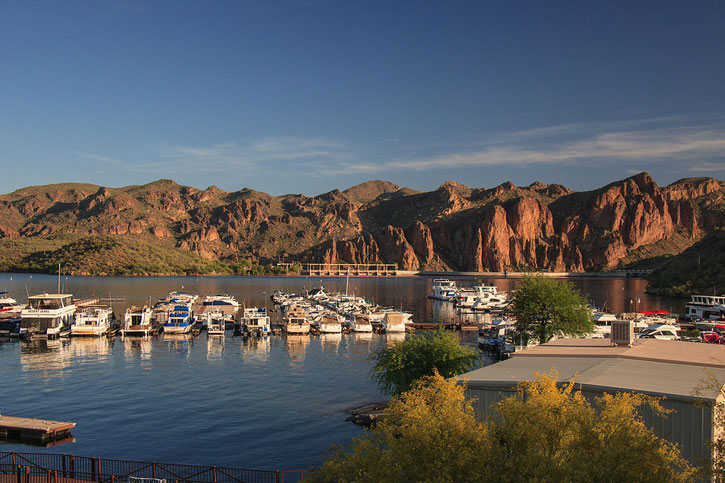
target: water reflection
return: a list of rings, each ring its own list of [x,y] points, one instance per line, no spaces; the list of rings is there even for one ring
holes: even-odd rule
[[[77,357],[88,357],[90,356],[105,359],[110,353],[114,340],[106,337],[79,337],[71,339],[69,346],[73,355]]]
[[[219,359],[223,356],[226,341],[225,340],[225,336],[219,335],[208,335],[207,340],[207,360]]]
[[[389,333],[385,334],[386,343],[387,345],[391,345],[404,340],[406,336],[406,333],[402,332],[397,333],[393,332]]]
[[[65,369],[71,366],[73,357],[70,347],[72,342],[68,339],[42,339],[38,338],[27,342],[22,342],[20,346],[20,362],[23,370],[33,372],[44,377],[55,377],[63,375]]]
[[[292,360],[299,362],[304,361],[307,348],[310,343],[310,335],[286,335],[285,340],[285,346],[288,354]]]
[[[250,337],[246,338],[242,338],[242,359],[245,361],[250,361],[263,362],[269,360],[271,349],[271,344],[270,337]]]
[[[339,348],[340,343],[342,339],[342,333],[324,333],[319,335],[320,341],[323,352],[337,353]]]
[[[144,360],[148,360],[151,358],[152,346],[153,348],[152,338],[147,336],[124,336],[122,339],[124,347],[124,353],[127,358],[136,357]]]

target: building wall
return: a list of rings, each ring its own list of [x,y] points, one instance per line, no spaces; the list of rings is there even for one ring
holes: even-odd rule
[[[646,425],[654,430],[657,435],[679,445],[682,455],[693,464],[698,466],[710,461],[712,452],[709,442],[713,442],[714,432],[714,409],[712,404],[701,404],[696,401],[664,400],[660,404],[665,408],[673,411],[664,417],[656,416],[650,407],[642,408],[641,414]],[[476,398],[473,405],[479,420],[485,419],[489,412],[492,405],[514,394],[514,389],[488,388],[475,388],[467,387],[466,392],[467,399]],[[601,391],[581,390],[585,397],[593,402],[595,397],[603,395]]]

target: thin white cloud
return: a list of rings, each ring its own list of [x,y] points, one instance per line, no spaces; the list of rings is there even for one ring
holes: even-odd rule
[[[708,126],[686,125],[690,120],[681,116],[620,122],[576,123],[503,133],[488,140],[456,149],[430,145],[415,146],[405,155],[399,154],[391,160],[389,152],[372,148],[371,143],[355,147],[329,140],[286,137],[269,137],[241,143],[230,142],[203,146],[182,145],[172,146],[153,146],[137,154],[139,161],[123,162],[108,156],[72,150],[76,155],[123,167],[128,171],[162,174],[182,172],[186,174],[246,172],[267,175],[271,172],[299,176],[317,176],[376,175],[383,172],[420,171],[476,167],[561,165],[575,167],[596,164],[624,165],[623,169],[631,169],[634,164],[648,170],[657,165],[687,162],[680,170],[696,172],[722,171],[725,163],[725,124],[720,119]],[[411,153],[438,152],[434,155],[422,157]]]

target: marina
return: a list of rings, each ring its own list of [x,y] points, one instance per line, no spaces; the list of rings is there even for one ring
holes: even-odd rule
[[[155,310],[155,303],[178,291],[200,295],[192,307],[195,316],[219,309],[218,304],[204,309],[204,294],[231,294],[239,303],[241,308],[266,307],[271,326],[284,329],[267,337],[243,337],[226,330],[226,336],[199,334],[126,335],[117,337],[36,338],[18,342],[9,338],[0,343],[0,383],[4,389],[3,413],[77,421],[73,434],[75,442],[63,445],[63,452],[102,458],[126,458],[138,461],[168,461],[266,469],[313,467],[320,464],[330,444],[343,444],[360,433],[361,428],[347,422],[347,409],[386,399],[369,377],[371,353],[407,337],[406,333],[353,332],[314,335],[306,313],[298,309],[285,310],[271,299],[275,291],[291,294],[324,286],[324,293],[344,295],[336,304],[342,316],[355,296],[398,313],[410,313],[411,322],[406,325],[418,331],[453,324],[476,328],[498,318],[494,313],[459,311],[454,303],[429,299],[432,280],[424,278],[328,278],[323,280],[303,277],[178,277],[114,278],[64,277],[62,291],[91,300],[97,292],[122,295],[124,300],[112,304],[118,318],[133,327]],[[584,279],[577,282],[581,291],[620,314],[629,307],[629,299],[640,300],[637,309],[683,313],[679,301],[646,296],[642,279]],[[0,275],[0,286],[19,302],[25,301],[26,283],[30,294],[38,294],[57,284],[54,276]],[[459,287],[489,284],[508,294],[515,289],[516,280],[455,279]],[[477,330],[456,331],[463,344],[479,348]],[[371,324],[381,324],[387,312],[376,312],[361,316]],[[495,362],[493,351],[481,351],[482,365]],[[10,451],[28,451],[27,447],[5,442],[1,448]],[[42,452],[57,452],[57,448],[36,448]],[[181,434],[195,434],[194,440],[182,439]],[[275,455],[283,450],[285,465]]]

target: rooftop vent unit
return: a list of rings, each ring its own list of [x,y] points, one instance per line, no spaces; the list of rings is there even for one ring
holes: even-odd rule
[[[613,345],[624,345],[631,346],[634,341],[634,323],[630,320],[619,320],[611,322],[611,341]]]

